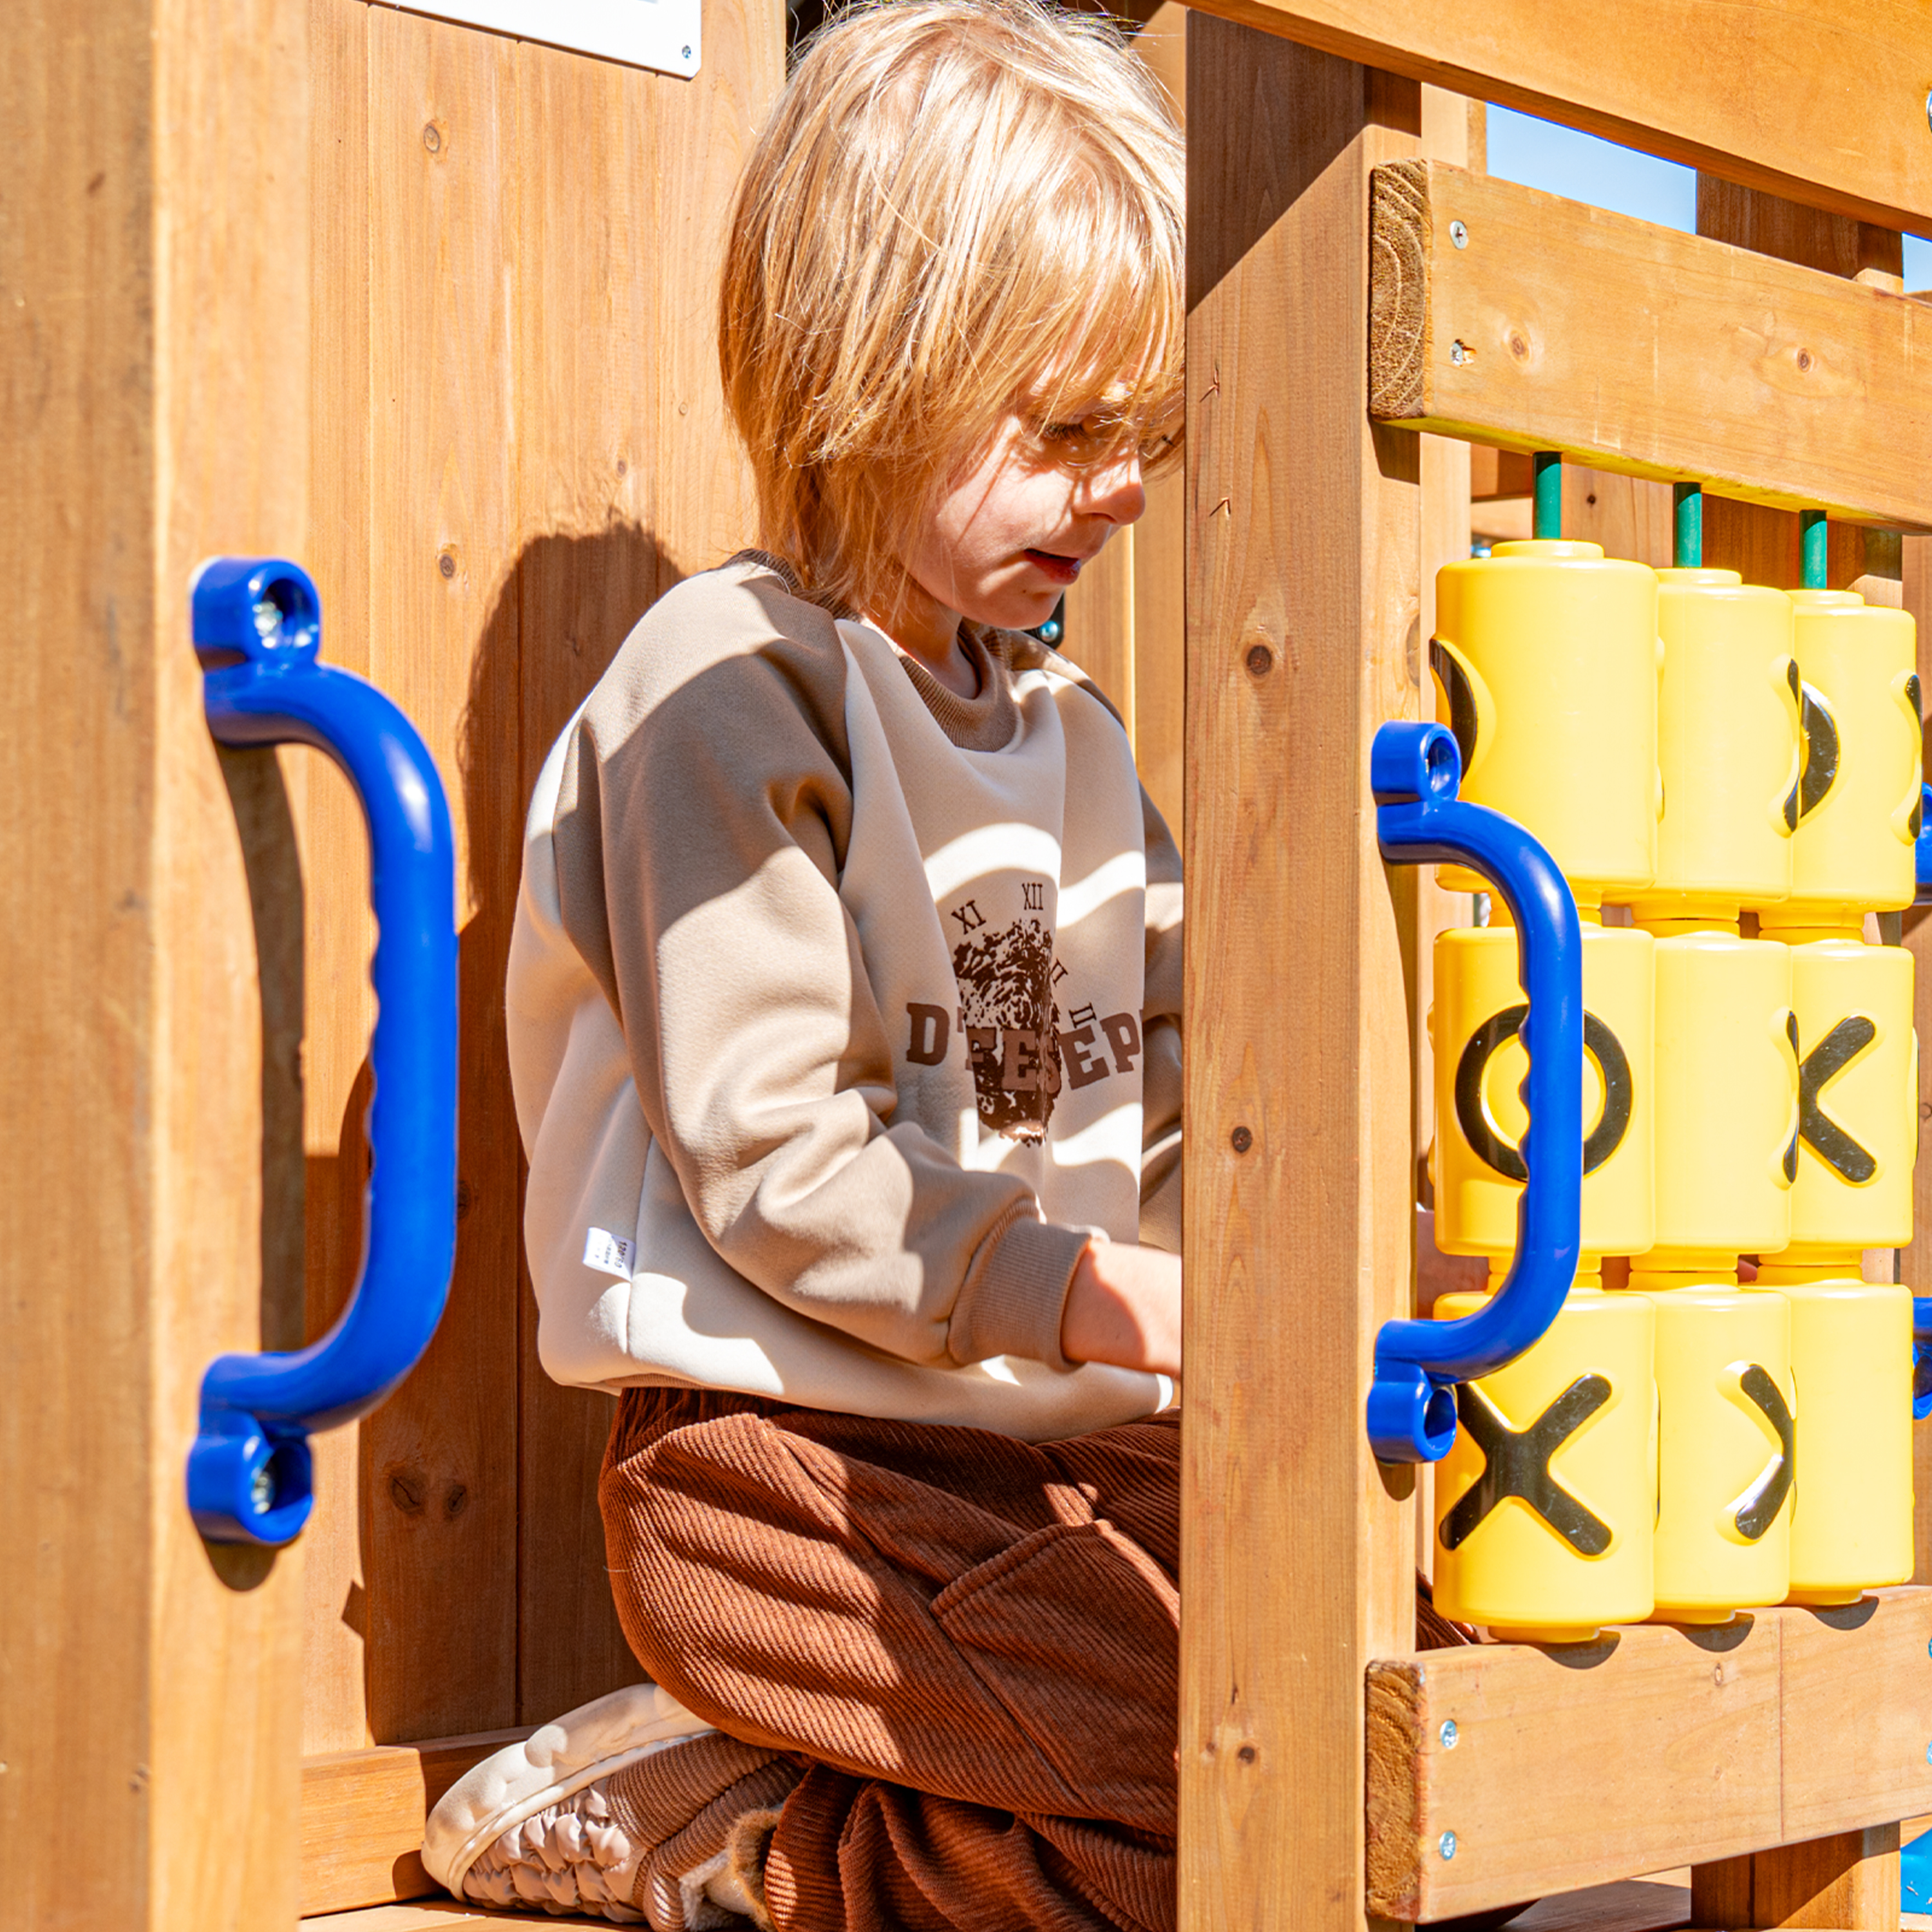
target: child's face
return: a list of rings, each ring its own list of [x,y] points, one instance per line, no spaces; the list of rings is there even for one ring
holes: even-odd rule
[[[1146,502],[1138,454],[1132,445],[1114,457],[1096,461],[1090,440],[1079,422],[1040,424],[1017,409],[1008,413],[986,450],[960,470],[928,514],[902,561],[914,584],[941,609],[999,628],[1028,629],[1046,620],[1062,596],[1115,530],[1136,521]]]

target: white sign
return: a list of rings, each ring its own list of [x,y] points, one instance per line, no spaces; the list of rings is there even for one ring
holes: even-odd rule
[[[391,0],[412,10],[670,74],[689,78],[698,72],[701,56],[701,0]]]

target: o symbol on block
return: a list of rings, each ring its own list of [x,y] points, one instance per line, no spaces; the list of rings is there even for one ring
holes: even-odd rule
[[[1502,1046],[1519,1034],[1529,1008],[1520,1004],[1502,1010],[1483,1023],[1468,1040],[1457,1065],[1454,1084],[1455,1112],[1463,1135],[1480,1160],[1508,1179],[1522,1183],[1528,1179],[1528,1169],[1519,1150],[1498,1134],[1484,1104],[1482,1089],[1489,1060]],[[1598,1068],[1603,1086],[1603,1101],[1598,1118],[1585,1139],[1583,1171],[1586,1175],[1604,1164],[1616,1150],[1628,1130],[1633,1102],[1632,1074],[1627,1055],[1613,1032],[1597,1015],[1585,1012],[1584,1048]]]

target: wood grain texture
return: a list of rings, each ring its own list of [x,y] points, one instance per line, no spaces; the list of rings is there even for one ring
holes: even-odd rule
[[[518,548],[490,628],[513,626],[519,641],[520,713],[516,824],[554,740],[640,616],[686,572],[715,563],[753,536],[748,475],[724,421],[711,314],[726,203],[760,110],[782,79],[782,47],[776,14],[733,0],[706,10],[705,70],[690,83],[528,45],[519,50],[520,116],[526,155],[518,358],[520,420],[558,427],[524,439],[518,464]],[[544,1375],[536,1354],[534,1301],[526,1286],[520,1298],[518,1720],[537,1723],[642,1675],[617,1626],[595,1486],[615,1404],[608,1395],[560,1388]]]
[[[212,1932],[285,1921],[295,1904],[294,1865],[282,1826],[293,1801],[299,1714],[300,1558],[203,1546],[182,1506],[182,1468],[195,1428],[200,1378],[214,1354],[283,1338],[281,1284],[262,1280],[262,995],[235,806],[208,739],[187,620],[186,590],[196,566],[212,551],[300,551],[307,536],[307,117],[299,0],[247,0],[237,8],[171,0],[153,6],[153,626],[117,637],[129,676],[152,681],[156,771],[144,935],[153,956],[148,1078],[123,1102],[147,1145],[152,1217],[145,1238],[121,1264],[146,1276],[150,1348],[144,1387],[120,1398],[147,1404],[151,1455],[140,1475],[154,1571],[144,1619],[146,1752],[129,1774],[147,1792],[146,1912],[156,1927],[191,1922]],[[89,1666],[132,1633],[96,1620],[92,1640],[62,1639]],[[130,1744],[127,1713],[96,1706],[66,1719],[110,1724]],[[71,1386],[97,1416],[107,1400],[91,1365]],[[124,536],[135,514],[129,504],[105,522],[104,540]],[[115,1023],[110,998],[95,990],[97,1023]],[[93,1612],[111,1616],[116,1589],[109,1582]]]
[[[1898,234],[1701,175],[1698,181],[1697,220],[1699,234],[1807,268],[1897,292],[1902,242]],[[1800,521],[1792,512],[1712,496],[1706,500],[1705,520],[1705,561],[1712,566],[1737,569],[1746,580],[1781,588],[1799,588],[1802,578]],[[1828,534],[1828,581],[1831,587],[1855,589],[1874,602],[1898,604],[1898,538],[1895,533],[1834,525]]]
[[[1692,1920],[1700,1926],[1832,1928],[1832,1932],[1894,1932],[1900,1922],[1899,1828],[1892,1823],[1698,1867],[1693,1874]]]
[[[1916,1814],[1932,1792],[1924,1738],[1932,1733],[1932,1592],[1910,1588],[1877,1593],[1844,1611],[1767,1610],[1713,1632],[1638,1626],[1594,1645],[1554,1649],[1486,1645],[1371,1664],[1367,1676],[1370,1907],[1402,1919],[1449,1916],[1634,1875],[1680,1858],[1696,1864],[1698,1924],[1860,1925],[1860,1918],[1749,1917],[1752,1911],[1799,1910],[1798,1896],[1845,1898],[1884,1885],[1883,1859],[1896,1849],[1895,1817]],[[1813,1843],[1846,1834],[1859,1846],[1870,1828],[1881,1832],[1868,1850],[1840,1859],[1846,1873],[1868,1855],[1874,1870],[1825,1885]],[[1455,1833],[1454,1857],[1441,1856],[1443,1832]]]
[[[1559,448],[1594,467],[1664,480],[1696,480],[1724,496],[1909,526],[1932,521],[1932,309],[1906,297],[1433,163],[1409,162],[1376,183],[1370,356],[1376,412],[1384,418],[1525,448]],[[1452,220],[1465,224],[1467,245],[1457,248],[1448,233]]]
[[[182,1498],[200,1376],[213,1355],[286,1337],[286,1308],[262,1264],[289,1257],[261,1204],[289,1191],[285,1011],[257,978],[256,911],[270,969],[290,965],[286,882],[247,870],[288,843],[273,758],[224,770],[207,732],[186,615],[190,573],[212,551],[299,549],[305,533],[306,99],[290,7],[264,0],[218,9],[170,0],[14,7],[0,99],[14,135],[0,228],[0,554],[14,621],[0,678],[9,724],[0,787],[7,1050],[0,1057],[0,1349],[8,1388],[1,1408],[0,1822],[9,1920],[38,1928],[235,1928],[293,1919],[295,1864],[281,1830],[293,1803],[301,1561],[204,1546]]]
[[[1641,562],[1657,568],[1669,568],[1673,562],[1674,512],[1672,493],[1668,484],[1566,464],[1564,473],[1563,532],[1566,538],[1598,543],[1607,556]]]
[[[1409,1075],[1399,944],[1366,793],[1367,740],[1377,724],[1417,712],[1418,506],[1417,441],[1366,421],[1368,172],[1416,146],[1420,106],[1414,88],[1197,14],[1190,15],[1186,841],[1190,874],[1186,997],[1196,1029],[1188,1065],[1187,1400],[1183,1428],[1180,1913],[1184,1928],[1356,1928],[1363,1923],[1362,1666],[1413,1631],[1412,1472],[1380,1472],[1369,1454],[1359,1405],[1378,1322],[1409,1305]]]
[[[1476,13],[1450,0],[1211,0],[1199,10],[1425,82],[1563,122],[1752,187],[1912,233],[1932,226],[1932,146],[1927,136],[1924,15],[1915,0],[1627,0],[1609,10],[1582,0],[1500,0]],[[1720,87],[1691,77],[1722,74]]]
[[[306,1916],[430,1895],[440,1891],[422,1865],[420,1853],[427,1814],[460,1776],[501,1746],[530,1735],[526,1727],[475,1735],[305,1757],[301,1766],[301,1887],[303,1911]]]
[[[1178,840],[1184,842],[1186,542],[1186,492],[1184,468],[1178,466],[1148,481],[1147,509],[1133,533],[1135,752],[1142,783]],[[1135,38],[1134,46],[1184,122],[1186,90],[1186,12],[1175,0],[1162,0],[1150,10]]]
[[[1138,523],[1115,536],[1068,593],[1066,650],[1107,694],[1127,727],[1142,783],[1178,840],[1184,834],[1184,707],[1185,478],[1178,466],[1148,481],[1146,509]],[[1186,10],[1172,0],[1130,8],[1137,23],[1130,45],[1157,80],[1184,124],[1186,89]]]
[[[496,1728],[516,1717],[518,1254],[517,1146],[502,1031],[502,964],[516,886],[520,815],[512,786],[490,768],[518,736],[515,642],[484,628],[514,541],[515,448],[511,301],[517,256],[515,42],[378,7],[368,14],[372,451],[370,468],[371,673],[423,733],[456,810],[460,1007],[458,1246],[448,1312],[422,1363],[392,1400],[362,1424],[367,1520],[367,1674],[370,1732],[382,1742]]]
[[[1509,1932],[1672,1932],[1691,1923],[1691,1898],[1688,1886],[1650,1880],[1621,1882],[1545,1899],[1510,1922]]]
[[[326,655],[382,683],[424,730],[448,788],[459,840],[463,1014],[458,1258],[448,1316],[426,1360],[395,1400],[359,1428],[318,1439],[321,1503],[310,1532],[304,1739],[311,1754],[544,1718],[638,1676],[610,1604],[594,1485],[612,1407],[608,1397],[557,1389],[541,1372],[518,1236],[522,1171],[507,1082],[501,992],[526,800],[548,747],[640,614],[685,572],[716,561],[752,536],[743,465],[723,424],[710,315],[725,202],[756,118],[782,76],[780,22],[770,10],[730,0],[708,10],[704,70],[688,82],[348,0],[304,0],[313,94],[312,563],[324,597]],[[353,1280],[360,1250],[370,1013],[365,838],[355,802],[332,770],[302,754],[290,779],[307,880],[308,1303],[311,1333],[332,1320]]]
[[[308,0],[308,55],[312,102],[310,446],[310,538],[304,559],[322,598],[325,658],[364,676],[370,674],[370,302],[367,6],[363,0]],[[283,754],[292,773],[305,886],[304,1142],[306,1151],[305,1284],[309,1336],[325,1334],[348,1298],[361,1258],[363,1194],[369,1167],[363,1120],[369,1097],[366,1052],[375,1013],[367,972],[375,934],[368,902],[367,834],[347,781],[321,754],[298,748]],[[368,1622],[361,1428],[358,1424],[315,1438],[316,1510],[304,1534],[304,1751],[350,1750],[369,1742],[363,1634]]]

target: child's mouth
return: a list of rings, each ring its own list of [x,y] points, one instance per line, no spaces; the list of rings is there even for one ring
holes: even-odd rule
[[[1082,563],[1080,559],[1030,548],[1024,553],[1029,561],[1045,575],[1056,583],[1070,586],[1077,578]]]

